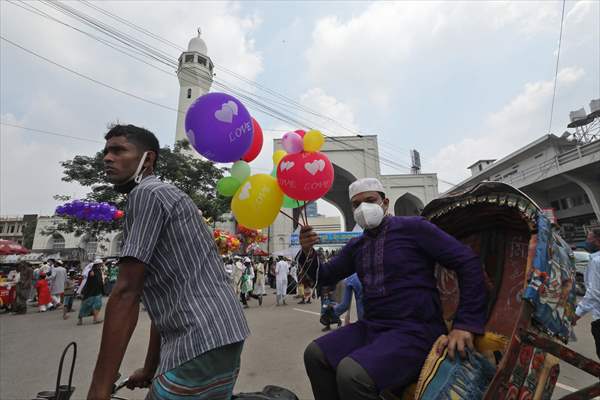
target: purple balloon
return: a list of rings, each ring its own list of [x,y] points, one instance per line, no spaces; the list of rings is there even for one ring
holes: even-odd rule
[[[294,132],[286,132],[282,137],[281,143],[286,152],[290,154],[300,153],[303,149],[303,139],[298,133]]]
[[[186,113],[185,126],[187,136],[193,148],[208,159],[217,162],[234,162],[240,160],[250,147],[253,139],[253,126],[250,114],[241,102],[228,94],[220,93],[209,93],[194,101]]]

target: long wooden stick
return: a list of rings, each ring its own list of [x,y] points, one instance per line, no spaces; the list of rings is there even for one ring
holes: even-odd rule
[[[288,214],[281,210],[280,209],[280,213],[287,217],[288,218],[302,227],[305,226],[302,224],[297,220]]]

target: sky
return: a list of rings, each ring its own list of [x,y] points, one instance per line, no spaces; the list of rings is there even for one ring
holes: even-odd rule
[[[563,1],[475,2],[174,2],[92,2],[124,20],[112,19],[85,3],[70,2],[66,4],[167,53],[175,61],[181,52],[163,40],[185,47],[199,26],[215,66],[216,81],[240,88],[306,126],[317,128],[330,136],[377,134],[383,174],[408,173],[409,149],[420,150],[424,173],[438,173],[441,192],[469,176],[466,167],[479,159],[498,159],[550,132],[560,136],[566,129],[569,111],[585,107],[589,113],[589,100],[600,97],[600,1],[566,1],[553,120],[549,127]],[[167,68],[149,59],[136,60],[50,18],[105,39],[100,33],[40,2],[0,2],[0,28],[1,36],[35,53],[29,54],[1,39],[0,49],[0,215],[34,213],[49,215],[59,203],[54,194],[81,196],[88,190],[62,181],[62,162],[80,154],[91,155],[103,146],[102,138],[110,122],[130,123],[146,127],[157,134],[161,144],[173,145],[179,84],[174,71],[160,71],[150,65]],[[271,171],[272,140],[298,127],[288,120],[275,119],[247,105],[264,130],[266,142],[258,159],[251,164],[254,173]],[[94,83],[45,61],[43,57],[104,84]],[[77,139],[24,130],[11,124],[85,139]],[[312,112],[288,107],[273,91]],[[130,21],[155,35],[151,38],[121,22]],[[338,215],[333,206],[320,204],[322,213]],[[21,8],[18,4],[44,12],[46,18]]]

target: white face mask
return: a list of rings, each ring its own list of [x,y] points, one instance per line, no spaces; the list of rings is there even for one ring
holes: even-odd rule
[[[354,219],[364,230],[371,229],[378,227],[381,223],[384,217],[384,211],[381,205],[374,203],[370,203],[362,202],[354,211]]]

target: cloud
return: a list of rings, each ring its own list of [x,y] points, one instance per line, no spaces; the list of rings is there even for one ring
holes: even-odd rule
[[[321,88],[311,88],[300,96],[300,103],[304,106],[309,108],[324,116],[326,118],[318,118],[319,124],[318,128],[322,130],[325,135],[354,135],[358,130],[358,125],[355,120],[354,114],[350,106],[329,95]]]
[[[524,85],[523,90],[513,98],[501,109],[486,116],[485,123],[479,135],[471,135],[458,142],[443,147],[428,161],[428,167],[435,171],[443,171],[445,179],[458,183],[469,176],[466,167],[479,159],[500,159],[526,144],[535,140],[547,133],[550,104],[552,97],[554,80],[528,83]],[[559,72],[557,89],[567,91],[585,76],[584,69],[577,67],[566,67]]]
[[[71,158],[77,154],[91,154],[101,145],[87,144],[69,144],[72,140],[65,138],[59,138],[55,140],[45,140],[35,136],[40,134],[26,132],[19,128],[4,125],[0,127],[0,215],[17,215],[29,213],[38,213],[44,215],[52,215],[58,202],[51,198],[57,194],[65,194],[76,198],[82,196],[86,191],[77,184],[62,182],[62,170],[60,162]],[[2,114],[1,118],[3,122],[19,126],[29,126],[29,117],[18,119],[13,114]],[[44,110],[52,112],[52,104],[45,99],[36,104],[38,111]]]
[[[361,92],[366,102],[379,107],[389,105],[400,84],[407,78],[407,71],[425,63],[443,64],[458,57],[467,60],[474,54],[491,51],[492,40],[491,35],[500,30],[510,31],[504,39],[509,40],[516,35],[520,38],[551,29],[559,17],[556,4],[549,2],[536,3],[512,2],[495,3],[483,2],[379,2],[371,4],[360,14],[346,20],[333,16],[327,16],[318,20],[312,33],[312,41],[305,53],[309,74],[313,84],[329,91],[334,87],[338,98],[350,98]]]
[[[0,62],[0,113],[3,122],[101,140],[107,124],[117,121],[144,126],[157,134],[161,144],[172,144],[175,134],[176,115],[174,111],[159,108],[86,81],[2,42]],[[0,27],[3,36],[66,66],[120,89],[172,108],[177,108],[179,85],[173,68],[144,58],[148,62],[170,72],[165,74],[108,47],[91,38],[41,16],[32,14],[4,0],[0,5]],[[253,14],[242,14],[239,2],[103,2],[98,5],[184,48],[200,26],[212,61],[250,79],[256,79],[263,69],[262,55],[256,48],[253,36],[262,21]],[[80,196],[87,191],[77,185],[61,182],[62,169],[58,163],[79,154],[92,155],[102,144],[87,143],[35,133],[1,125],[2,141],[2,181],[1,214],[38,213],[51,213],[57,203],[51,197],[58,193]],[[175,62],[181,51],[148,37],[80,3],[64,3],[97,18],[168,54]],[[22,3],[37,8],[62,21],[90,32],[97,36],[102,35],[42,3]],[[221,80],[231,76],[218,67],[219,76],[214,79]]]

